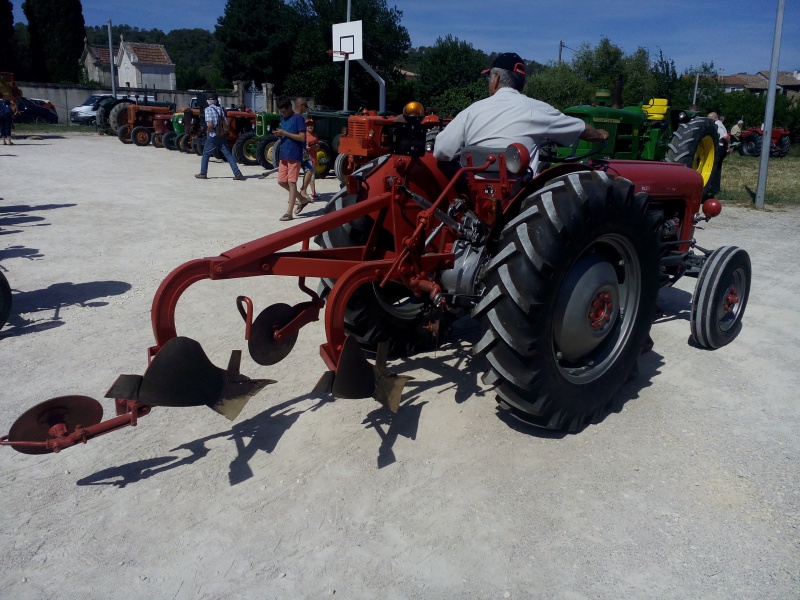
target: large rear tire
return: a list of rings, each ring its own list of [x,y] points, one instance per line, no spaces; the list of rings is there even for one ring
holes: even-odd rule
[[[258,146],[258,140],[254,132],[247,132],[238,138],[233,148],[233,153],[234,157],[238,163],[248,166],[254,166],[259,164],[257,156]]]
[[[739,147],[739,151],[742,156],[760,156],[762,145],[762,137],[760,134],[753,132],[744,137]]]
[[[674,133],[668,145],[666,161],[679,163],[698,171],[703,178],[704,195],[710,191],[709,184],[719,166],[716,155],[719,151],[719,134],[715,123],[713,119],[702,117],[696,117],[687,123],[681,124]]]
[[[770,156],[772,157],[781,158],[785,157],[788,153],[791,147],[791,143],[789,135],[782,135],[779,139],[777,144],[771,146]]]
[[[130,132],[130,136],[134,144],[141,147],[149,145],[152,137],[150,132],[146,127],[137,126]]]
[[[5,325],[10,315],[12,296],[10,286],[6,278],[2,272],[0,272],[0,330]]]
[[[741,323],[748,300],[751,283],[751,264],[748,252],[735,246],[723,246],[710,254],[701,269],[693,298],[690,319],[692,338],[701,347],[713,349],[727,345],[737,337],[741,330]]]
[[[655,310],[659,281],[659,253],[655,219],[647,214],[648,195],[635,193],[632,182],[595,171],[560,176],[521,202],[520,214],[504,227],[494,256],[481,275],[488,291],[472,313],[480,321],[482,336],[474,352],[486,358],[488,369],[483,382],[495,385],[500,407],[530,423],[547,428],[578,430],[605,409],[636,367],[637,360],[647,340]]]
[[[110,108],[108,112],[108,127],[106,131],[111,135],[117,132],[121,126],[128,124],[127,111],[129,105],[133,103],[132,101],[125,99],[121,100]]]

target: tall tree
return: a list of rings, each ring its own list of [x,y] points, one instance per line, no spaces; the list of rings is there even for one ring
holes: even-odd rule
[[[621,60],[623,71],[623,105],[632,105],[645,102],[656,96],[657,85],[656,78],[651,68],[649,53],[645,48],[639,47],[634,54],[626,56]]]
[[[275,83],[279,92],[290,70],[292,54],[297,50],[294,44],[297,33],[297,20],[282,0],[228,0],[222,17],[218,19],[215,34],[218,43],[216,60],[223,77],[228,81],[241,80]]]
[[[481,72],[488,63],[488,56],[482,51],[474,48],[471,43],[461,40],[449,34],[444,38],[438,38],[435,44],[426,50],[420,61],[416,90],[420,101],[424,104],[429,104],[437,97],[454,88],[470,88],[475,89],[473,85],[481,79]]]
[[[16,59],[14,31],[13,6],[10,0],[0,0],[0,71],[11,72],[15,72],[16,68]]]
[[[26,0],[22,5],[28,24],[32,73],[37,80],[45,82],[72,83],[79,81],[81,72],[79,62],[84,47],[85,27],[80,0]]]
[[[652,69],[656,83],[655,97],[672,99],[678,78],[674,60],[668,59],[663,55],[663,51],[659,50],[659,58],[653,62]]]
[[[570,65],[564,62],[560,64],[551,63],[540,72],[530,76],[524,90],[527,95],[547,103],[561,110],[571,106],[590,103],[594,97],[596,90],[594,86],[578,75]]]
[[[572,64],[573,69],[577,75],[596,88],[612,89],[617,78],[624,73],[623,57],[624,53],[622,49],[612,43],[607,37],[603,37],[598,45],[594,48],[586,42],[580,46],[573,59]]]
[[[292,94],[313,95],[318,102],[335,107],[340,107],[343,100],[342,86],[344,67],[342,62],[334,63],[326,51],[333,48],[332,26],[347,20],[347,0],[294,0],[291,5],[297,20],[298,36],[292,56],[291,70],[285,82],[285,91]],[[402,12],[395,8],[389,8],[384,0],[351,0],[351,21],[362,21],[362,45],[364,60],[387,84],[387,108],[398,102],[403,95],[408,96],[408,86],[400,74],[399,69],[410,46],[410,35],[401,24]],[[378,108],[379,86],[373,77],[357,63],[350,63],[349,96],[357,107]]]

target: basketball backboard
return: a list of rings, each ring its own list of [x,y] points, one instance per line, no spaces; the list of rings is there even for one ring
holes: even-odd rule
[[[362,35],[362,21],[352,21],[332,25],[332,48],[333,52],[332,56],[334,62],[342,62],[346,58],[350,60],[363,60]]]

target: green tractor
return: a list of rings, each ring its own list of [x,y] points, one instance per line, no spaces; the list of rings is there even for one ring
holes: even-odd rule
[[[710,195],[709,182],[717,166],[717,155],[719,151],[719,135],[713,119],[698,116],[697,111],[671,108],[667,99],[655,98],[644,104],[617,109],[605,105],[611,93],[602,89],[597,95],[597,104],[576,106],[563,110],[565,114],[581,119],[597,128],[608,131],[609,137],[601,156],[618,159],[664,161],[681,163],[697,171],[702,175],[704,184],[704,195]],[[543,148],[544,152],[553,152],[560,157],[583,155],[592,151],[593,144],[581,140],[571,147]],[[544,154],[541,160],[546,161]]]
[[[255,121],[255,129],[244,133],[238,137],[232,151],[235,158],[238,163],[249,166],[259,165],[268,170],[273,168],[273,157],[272,153],[274,145],[278,141],[278,137],[271,133],[275,129],[279,128],[281,115],[263,111],[256,113]]]

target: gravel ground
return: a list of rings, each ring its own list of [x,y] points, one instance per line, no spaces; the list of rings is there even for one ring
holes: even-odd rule
[[[704,248],[733,243],[748,250],[753,262],[753,286],[741,336],[731,345],[712,352],[690,345],[688,314],[694,279],[660,293],[664,314],[653,327],[654,350],[640,358],[640,377],[624,387],[612,414],[577,435],[552,434],[499,419],[492,393],[479,382],[482,366],[469,352],[478,332],[468,321],[438,351],[394,363],[393,369],[416,377],[406,388],[405,404],[394,418],[373,401],[318,398],[309,391],[325,369],[317,350],[325,335],[319,321],[305,328],[287,361],[261,368],[245,356],[241,370],[250,376],[276,378],[232,423],[208,409],[156,409],[139,424],[58,454],[31,456],[0,448],[0,595],[17,600],[55,598],[252,599],[277,598],[676,598],[800,598],[799,389],[800,321],[792,295],[800,289],[798,242],[800,210],[727,208],[696,236]],[[32,405],[58,395],[81,394],[100,399],[109,417],[114,403],[101,398],[119,373],[143,373],[152,339],[149,309],[157,286],[174,267],[189,259],[208,256],[281,229],[286,196],[273,178],[258,180],[259,167],[243,168],[247,182],[232,182],[227,164],[211,163],[209,181],[194,180],[200,159],[158,149],[127,146],[110,137],[80,135],[24,141],[0,154],[0,259],[15,295],[11,320],[0,333],[0,434]],[[199,340],[215,364],[224,365],[231,350],[243,347],[243,325],[233,301],[240,293],[252,297],[258,310],[276,301],[301,301],[295,282],[275,277],[192,285],[178,306],[178,332]],[[318,181],[319,192],[329,199],[339,186],[331,179]],[[322,203],[306,208],[306,219],[322,213]]]

